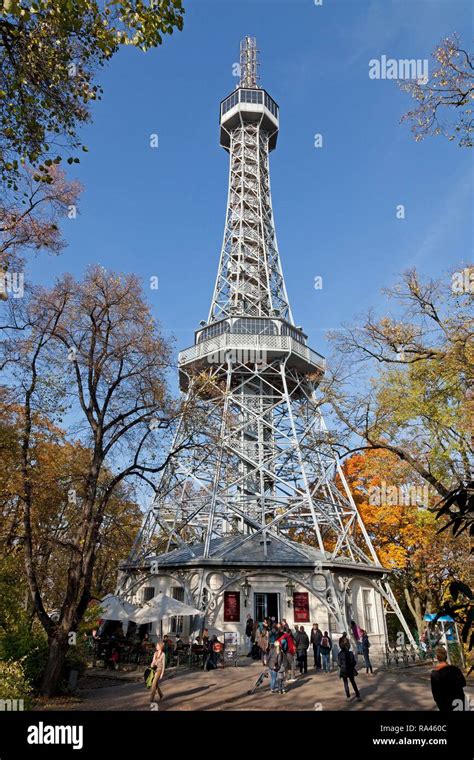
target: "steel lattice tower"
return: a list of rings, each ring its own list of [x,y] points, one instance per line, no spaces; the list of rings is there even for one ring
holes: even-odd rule
[[[328,436],[315,394],[325,370],[325,358],[308,347],[306,334],[294,323],[283,276],[274,225],[269,176],[269,154],[276,146],[279,124],[279,106],[258,84],[256,40],[247,36],[240,45],[240,84],[220,105],[220,144],[229,154],[229,178],[226,220],[220,261],[208,319],[195,334],[195,344],[179,354],[180,389],[187,394],[186,406],[193,411],[183,415],[172,449],[180,450],[164,471],[154,500],[125,567],[141,567],[149,557],[186,547],[191,557],[226,559],[226,553],[241,548],[259,536],[265,556],[269,543],[294,548],[298,541],[315,548],[322,567],[333,565],[382,569],[369,536],[363,524]],[[377,585],[386,603],[398,615],[411,641],[412,637],[383,575]],[[194,446],[183,445],[192,439]]]

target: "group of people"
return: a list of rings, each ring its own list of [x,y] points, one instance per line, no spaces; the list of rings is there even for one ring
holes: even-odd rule
[[[315,669],[328,673],[330,669],[330,658],[333,648],[333,643],[327,631],[321,631],[318,624],[313,624],[309,637],[303,626],[295,626],[293,631],[284,618],[281,623],[267,619],[256,625],[248,614],[246,628],[247,643],[250,649],[249,654],[254,655],[256,646],[259,651],[258,655],[267,669],[272,693],[287,693],[286,684],[296,681],[295,668],[298,663],[300,674],[307,674],[307,651],[312,645]],[[466,682],[460,668],[448,664],[446,648],[439,646],[436,650],[437,665],[431,674],[431,686],[434,699],[440,711],[465,710],[465,698],[463,690]],[[349,683],[358,702],[362,700],[356,681],[358,673],[356,656],[352,650],[349,635],[344,631],[338,642],[337,664],[347,700],[351,699]],[[163,693],[160,687],[167,665],[167,657],[171,644],[167,635],[157,643],[148,676],[148,684],[151,688],[150,702],[154,702],[157,692],[161,701]],[[210,638],[205,628],[197,644],[206,650],[208,670],[215,666],[222,646],[215,635]],[[369,655],[370,642],[365,629],[358,629],[356,637],[354,626],[350,626],[357,644],[357,653],[363,655],[367,674],[373,673]],[[183,645],[179,635],[176,641],[176,649]]]
[[[268,669],[271,693],[286,693],[286,685],[296,680],[295,670],[297,665],[302,676],[308,672],[308,650],[312,647],[315,669],[327,673],[331,671],[331,655],[333,651],[333,643],[328,631],[322,631],[317,623],[313,624],[309,637],[302,624],[291,629],[285,618],[280,622],[267,618],[257,624],[248,614],[245,631],[248,648],[248,656],[261,660]],[[357,699],[361,699],[355,680],[357,674],[355,657],[350,648],[350,639],[345,631],[339,640],[339,650],[337,656],[337,663],[340,676],[343,680],[346,696],[350,700],[349,683],[351,683]],[[366,631],[357,627],[356,639],[359,653],[363,655],[367,673],[374,674],[369,654],[370,642]]]

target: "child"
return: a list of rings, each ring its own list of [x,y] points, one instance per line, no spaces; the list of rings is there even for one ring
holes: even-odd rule
[[[285,652],[282,651],[279,640],[274,642],[275,649],[277,653],[275,669],[277,669],[276,684],[276,691],[281,694],[286,693],[286,673],[289,666],[288,659]]]

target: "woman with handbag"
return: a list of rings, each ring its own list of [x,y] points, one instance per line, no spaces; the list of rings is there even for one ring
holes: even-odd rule
[[[159,682],[163,677],[165,670],[165,659],[164,646],[163,642],[158,642],[155,651],[152,661],[151,666],[152,671],[154,671],[154,675],[151,686],[150,703],[154,702],[156,691],[158,691],[160,699],[163,699],[163,694],[159,686]]]

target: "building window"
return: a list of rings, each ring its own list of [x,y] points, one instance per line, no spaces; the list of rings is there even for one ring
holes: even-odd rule
[[[223,115],[229,110],[237,104],[238,100],[238,92],[235,92],[225,100],[222,105],[222,113]]]
[[[263,95],[262,91],[251,89],[253,90],[240,90],[240,102],[251,103],[257,103],[262,104],[263,100]]]
[[[154,598],[155,594],[155,591],[154,587],[144,587],[143,592],[143,602],[147,602]]]
[[[210,325],[200,332],[198,336],[198,342],[204,341],[217,336],[221,334],[229,332],[230,326],[227,321],[219,321]]]
[[[232,333],[237,334],[266,335],[274,335],[278,333],[275,325],[271,320],[265,319],[247,318],[243,318],[235,321],[232,327]]]
[[[266,93],[265,94],[265,105],[268,110],[277,118],[278,118],[278,107],[271,97]]]
[[[184,620],[183,616],[174,616],[170,618],[170,633],[175,634],[183,634],[183,624]],[[171,587],[171,594],[172,598],[180,602],[184,602],[184,588],[180,587]]]
[[[363,607],[365,626],[367,633],[375,633],[375,621],[373,599],[373,593],[372,589],[363,589],[362,593],[363,599]]]
[[[301,343],[305,344],[305,339],[303,335],[300,331],[293,327],[287,324],[282,324],[282,335],[288,336],[297,341]]]

